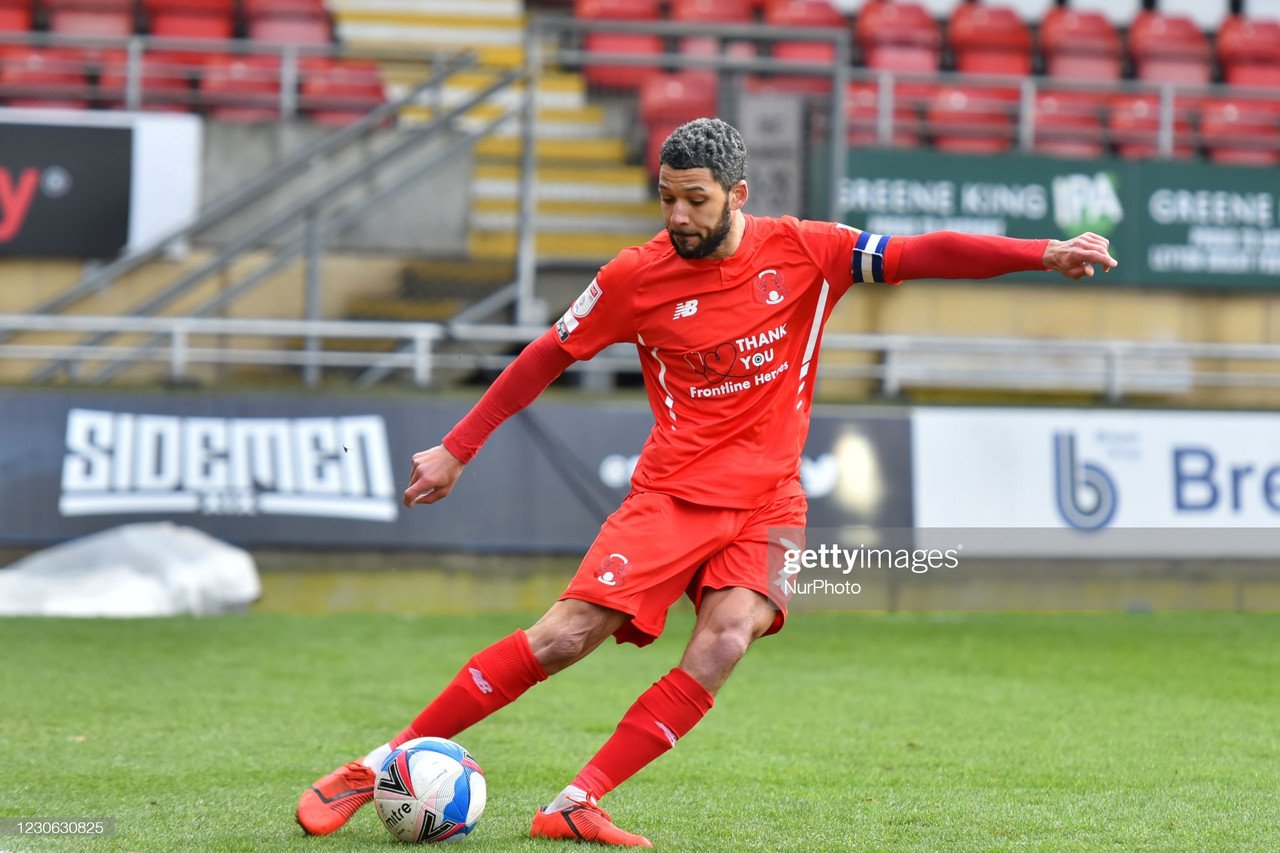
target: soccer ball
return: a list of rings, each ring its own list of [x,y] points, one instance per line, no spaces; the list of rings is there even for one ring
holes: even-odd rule
[[[477,824],[486,803],[486,783],[481,769],[469,752],[458,744],[442,738],[426,737],[410,740],[391,752],[384,762],[375,782],[374,801],[377,813],[390,832],[401,841],[409,843],[431,843],[464,838]]]

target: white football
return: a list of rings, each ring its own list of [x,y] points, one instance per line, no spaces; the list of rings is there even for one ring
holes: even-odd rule
[[[409,843],[431,843],[464,839],[475,827],[484,809],[486,800],[486,784],[481,768],[466,749],[448,739],[427,737],[411,740],[394,749],[384,762],[377,776],[374,793],[376,811],[386,827],[398,840]]]

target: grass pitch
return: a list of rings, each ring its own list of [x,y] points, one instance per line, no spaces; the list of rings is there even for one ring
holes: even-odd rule
[[[1280,850],[1280,616],[1216,614],[1122,615],[801,615],[750,651],[707,719],[676,748],[605,802],[621,826],[647,834],[666,850]],[[0,817],[116,818],[116,835],[98,841],[1,836],[0,850],[58,849],[331,851],[400,849],[369,808],[333,837],[305,839],[292,819],[296,795],[314,778],[396,732],[476,649],[529,622],[529,616],[254,616],[144,621],[0,620]],[[659,644],[644,650],[610,645],[458,738],[484,766],[491,793],[485,817],[463,848],[476,851],[565,849],[525,838],[533,808],[549,799],[596,749],[637,694],[674,664],[692,621],[679,612]]]

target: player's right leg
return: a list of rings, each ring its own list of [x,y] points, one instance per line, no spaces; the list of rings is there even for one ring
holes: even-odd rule
[[[586,656],[630,617],[626,614],[586,601],[564,600],[556,602],[528,632],[518,631],[478,653],[465,664],[446,687],[401,733],[360,760],[347,763],[315,782],[301,794],[296,811],[297,821],[309,835],[330,834],[343,826],[364,805],[371,801],[377,770],[393,748],[413,738],[429,736],[451,738],[510,703],[535,684]]]

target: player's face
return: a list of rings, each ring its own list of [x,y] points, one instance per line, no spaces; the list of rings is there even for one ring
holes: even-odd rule
[[[684,259],[697,259],[713,256],[721,247],[732,228],[733,193],[725,191],[706,168],[676,170],[663,165],[660,169],[658,186],[663,217],[673,248]]]

